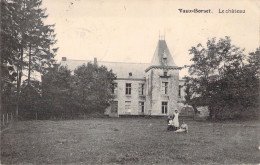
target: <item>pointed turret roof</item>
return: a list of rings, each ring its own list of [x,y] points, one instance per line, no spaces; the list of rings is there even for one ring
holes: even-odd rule
[[[167,45],[165,40],[159,40],[151,63],[152,66],[176,66]]]
[[[177,68],[176,64],[175,64],[170,52],[167,45],[165,40],[163,39],[164,40],[159,39],[155,52],[150,65],[146,70],[146,72],[152,68],[174,69]]]

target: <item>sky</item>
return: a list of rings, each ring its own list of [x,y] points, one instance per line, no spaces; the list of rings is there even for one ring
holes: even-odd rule
[[[152,59],[159,38],[159,34],[164,35],[169,49],[177,66],[190,65],[190,60],[189,49],[199,43],[205,44],[207,40],[215,37],[218,39],[226,36],[230,36],[233,44],[245,49],[245,53],[255,51],[260,44],[259,38],[260,2],[256,0],[192,0],[107,0],[43,0],[43,7],[47,8],[46,13],[50,16],[44,21],[48,24],[55,24],[55,31],[58,42],[55,46],[60,47],[56,57],[59,62],[61,57],[65,57],[76,60],[93,60],[95,56],[99,61],[127,62],[140,63],[150,63]],[[195,9],[206,10],[210,9],[212,13],[180,13],[179,9],[191,10]],[[245,13],[219,13],[219,10],[229,10],[227,9],[245,10]],[[181,77],[188,74],[187,68],[179,72]]]

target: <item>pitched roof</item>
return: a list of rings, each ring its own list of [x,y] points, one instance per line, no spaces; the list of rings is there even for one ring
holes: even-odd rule
[[[112,69],[113,73],[115,73],[118,79],[119,78],[129,78],[129,74],[131,71],[132,75],[131,78],[142,79],[144,79],[145,75],[145,69],[151,64],[147,63],[132,63],[116,62],[98,61],[97,62],[99,66],[103,66],[102,65],[108,68],[108,70]],[[71,70],[73,71],[74,70],[81,65],[86,64],[89,62],[93,63],[93,61],[83,60],[78,60],[66,59],[66,61],[61,61],[61,65],[66,66]]]
[[[146,72],[152,68],[158,68],[173,69],[177,69],[177,67],[171,55],[165,40],[159,40],[152,60],[151,63],[134,63],[114,62],[100,61],[96,62],[101,66],[101,65],[105,66],[109,69],[108,70],[112,69],[113,73],[117,74],[117,78],[129,78],[129,73],[133,73],[132,74],[131,78],[142,79],[145,77],[145,72]],[[86,64],[89,62],[93,62],[94,61],[80,60],[76,60],[66,59],[64,56],[64,60],[61,61],[61,65],[66,66],[71,70],[73,71],[78,67],[81,65]]]
[[[151,66],[176,66],[167,45],[165,40],[159,40],[151,63]],[[163,60],[166,59],[166,61]]]

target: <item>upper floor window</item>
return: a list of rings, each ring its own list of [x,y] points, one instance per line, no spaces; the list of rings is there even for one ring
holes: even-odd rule
[[[125,94],[127,95],[131,95],[131,83],[126,83],[126,87]]]
[[[117,83],[113,83],[112,86],[112,94],[117,94],[117,88],[118,90],[117,86],[118,87]]]
[[[179,84],[179,89],[178,96],[181,97],[181,90],[182,86],[180,85]]]
[[[168,82],[162,82],[162,94],[168,94]]]
[[[144,95],[144,84],[139,84],[139,95]]]
[[[167,77],[167,72],[164,72],[164,77]]]

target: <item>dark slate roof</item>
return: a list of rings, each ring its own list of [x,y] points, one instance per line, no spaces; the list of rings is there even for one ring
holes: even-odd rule
[[[167,45],[165,40],[159,40],[151,63],[151,66],[173,66],[177,67],[176,64],[175,64],[170,52]],[[165,63],[163,62],[163,58],[166,58],[167,60],[167,62]]]
[[[98,65],[101,65],[106,66],[109,70],[112,69],[112,70],[117,76],[117,78],[130,78],[128,73],[132,73],[132,74],[131,78],[142,79],[144,79],[145,75],[145,72],[149,71],[151,68],[164,69],[179,69],[174,62],[174,61],[171,55],[165,40],[159,40],[156,49],[151,63],[134,63],[114,62],[98,61]],[[73,71],[74,70],[79,66],[85,63],[86,65],[89,61],[93,63],[93,61],[81,60],[74,60],[63,58],[66,59],[61,61],[61,64],[64,65],[68,66],[69,69]],[[163,58],[167,59],[165,63]]]
[[[145,69],[147,69],[148,68],[150,64],[148,63],[132,63],[116,62],[98,61],[97,62],[99,66],[105,66],[109,69],[108,70],[112,69],[113,73],[115,73],[118,79],[119,78],[129,78],[129,74],[131,71],[132,75],[131,78],[140,79],[144,79],[145,75]],[[66,59],[66,61],[61,61],[61,65],[66,66],[71,70],[73,71],[74,70],[81,65],[86,64],[89,62],[93,63],[93,61],[83,60],[78,60]]]

